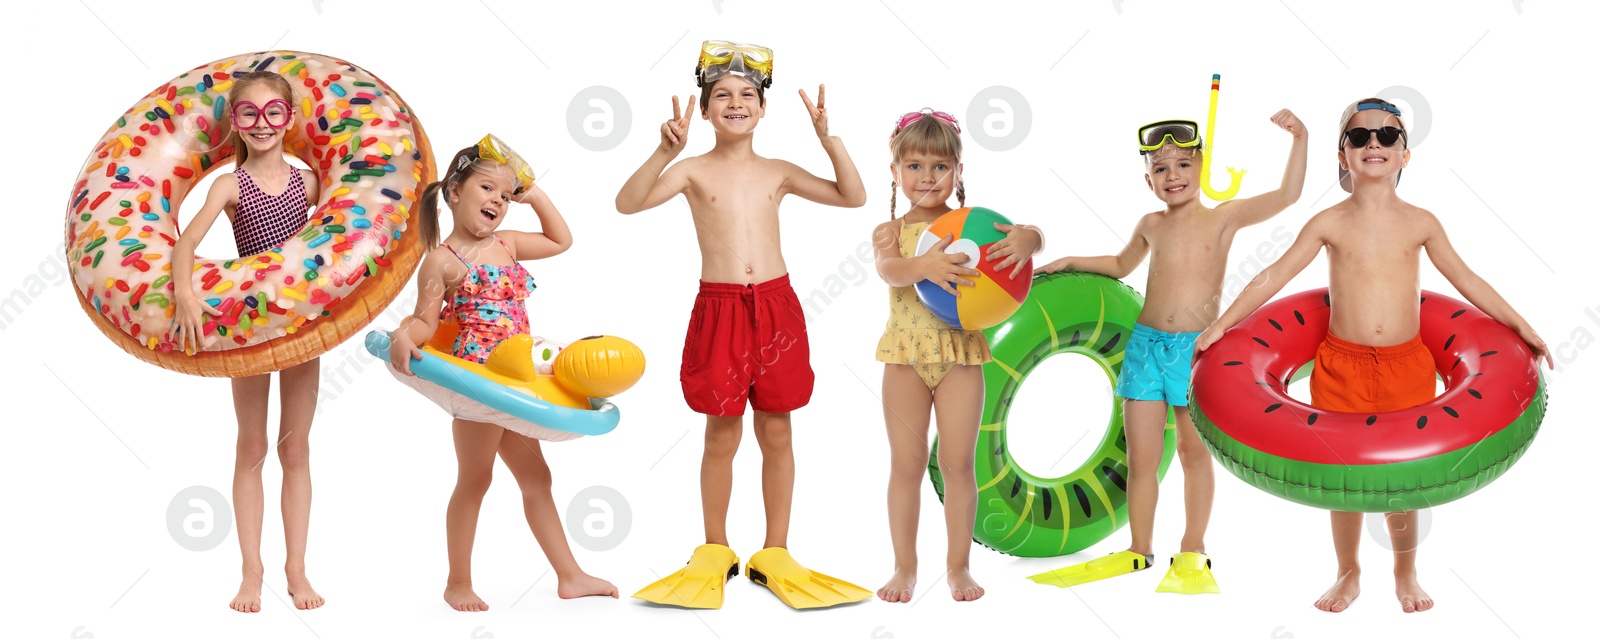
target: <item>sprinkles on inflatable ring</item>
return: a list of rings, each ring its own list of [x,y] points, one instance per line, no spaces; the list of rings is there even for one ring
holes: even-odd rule
[[[1195,425],[1215,457],[1233,474],[1268,493],[1305,505],[1337,511],[1394,512],[1442,505],[1478,490],[1508,470],[1526,450],[1538,430],[1548,404],[1543,378],[1527,345],[1509,328],[1460,300],[1424,290],[1420,299],[1420,334],[1447,389],[1434,400],[1412,408],[1376,414],[1335,413],[1320,410],[1289,397],[1285,390],[1297,370],[1310,361],[1327,331],[1330,309],[1327,288],[1278,299],[1256,311],[1205,351],[1196,354],[1190,404]]]
[[[364,69],[338,58],[301,52],[277,51],[244,54],[201,65],[156,88],[115,120],[87,159],[67,201],[66,254],[80,304],[102,331],[128,353],[165,368],[194,375],[240,377],[281,370],[320,355],[355,333],[388,305],[411,276],[424,252],[407,222],[421,185],[433,180],[435,169],[427,139],[413,112],[388,85]],[[227,96],[234,79],[252,71],[277,71],[292,85],[297,122],[284,147],[313,169],[321,183],[321,198],[303,231],[262,254],[229,259],[196,258],[194,273],[171,274],[172,251],[178,236],[177,210],[192,188],[233,154]],[[174,285],[193,285],[201,300],[222,312],[205,324],[204,349],[191,356],[176,348]]]

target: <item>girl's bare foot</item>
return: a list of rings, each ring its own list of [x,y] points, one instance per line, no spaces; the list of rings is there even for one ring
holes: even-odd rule
[[[916,580],[915,570],[897,570],[889,581],[877,591],[877,596],[884,601],[894,603],[907,603],[911,601]]]
[[[321,607],[326,601],[313,589],[303,571],[287,571],[287,590],[294,603],[296,609],[303,610],[315,609]]]
[[[238,592],[229,605],[231,609],[241,612],[251,613],[260,612],[261,582],[259,578],[245,578],[241,583]]]
[[[616,587],[608,581],[581,572],[578,576],[568,579],[560,579],[558,585],[558,596],[563,599],[570,599],[588,596],[609,596],[613,598],[619,598],[619,593]]]
[[[1434,606],[1434,602],[1431,598],[1420,586],[1414,574],[1407,576],[1396,575],[1396,593],[1404,612],[1409,613],[1429,610]]]
[[[470,583],[458,584],[449,583],[444,593],[444,598],[449,606],[458,611],[469,612],[487,611],[489,607],[474,591]]]
[[[963,568],[951,571],[948,579],[954,601],[974,601],[982,597],[985,593],[984,589],[975,582],[968,569]]]
[[[1353,570],[1340,575],[1333,586],[1313,605],[1320,610],[1331,612],[1342,612],[1359,596],[1359,570]]]

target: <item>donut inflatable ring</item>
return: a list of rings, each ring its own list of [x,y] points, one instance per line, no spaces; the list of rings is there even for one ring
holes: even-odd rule
[[[407,283],[424,252],[415,226],[407,223],[422,186],[434,179],[435,169],[428,141],[413,112],[388,85],[366,70],[337,58],[301,52],[275,51],[240,55],[204,64],[156,88],[115,120],[84,163],[67,202],[66,255],[80,305],[103,333],[129,354],[171,370],[200,376],[241,377],[281,370],[309,360],[338,345],[376,317]],[[196,269],[190,274],[171,274],[171,254],[178,238],[178,208],[195,185],[232,155],[227,99],[234,78],[262,69],[283,74],[293,87],[296,125],[287,135],[284,149],[314,169],[322,195],[302,232],[262,254],[231,259],[195,258]],[[222,315],[208,318],[201,351],[191,356],[176,348],[174,285],[190,286]]]
[[[1460,300],[1424,290],[1420,299],[1420,334],[1447,389],[1425,405],[1378,414],[1324,412],[1289,397],[1285,391],[1295,371],[1311,360],[1327,331],[1330,309],[1327,289],[1317,289],[1274,301],[1257,311],[1196,357],[1191,395],[1193,421],[1215,457],[1234,475],[1269,493],[1305,505],[1337,511],[1392,512],[1437,506],[1464,497],[1499,477],[1517,461],[1536,435],[1548,404],[1542,375],[1527,345],[1510,329]]]
[[[1011,455],[1007,439],[1007,418],[1012,402],[1030,373],[1049,357],[1066,352],[1086,356],[1100,366],[1115,387],[1127,343],[1143,304],[1142,296],[1118,280],[1090,273],[1064,272],[1035,277],[1025,302],[1009,319],[985,331],[994,360],[983,365],[985,396],[974,468],[978,489],[974,540],[994,550],[1020,557],[1053,557],[1081,551],[1105,539],[1127,522],[1127,460],[1121,399],[1113,398],[1110,422],[1099,445],[1077,469],[1062,477],[1043,477],[1023,469]],[[1169,410],[1158,477],[1164,477],[1175,453],[1175,424]],[[931,480],[942,501],[943,489],[936,438],[928,466]]]

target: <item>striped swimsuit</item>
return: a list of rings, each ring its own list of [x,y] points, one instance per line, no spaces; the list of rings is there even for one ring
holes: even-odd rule
[[[307,193],[300,170],[292,167],[293,175],[287,188],[278,196],[266,195],[241,166],[235,170],[239,191],[239,200],[232,222],[234,236],[239,256],[248,257],[260,254],[278,246],[304,228],[308,218]]]

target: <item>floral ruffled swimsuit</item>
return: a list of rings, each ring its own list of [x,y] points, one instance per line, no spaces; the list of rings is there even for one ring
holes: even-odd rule
[[[913,286],[890,287],[890,313],[886,328],[878,345],[876,359],[883,363],[911,365],[931,391],[935,389],[955,365],[980,365],[992,360],[987,339],[981,331],[956,329],[939,320],[920,301]],[[899,240],[900,256],[907,258],[914,257],[920,236],[931,222],[909,223],[902,222]]]
[[[447,244],[443,245],[467,266],[468,271],[441,319],[457,321],[460,329],[452,347],[452,355],[481,364],[487,360],[491,351],[502,341],[512,336],[529,332],[529,322],[524,302],[535,288],[533,277],[518,263],[506,266],[487,264],[472,264]],[[496,236],[496,240],[510,254],[510,249]]]

